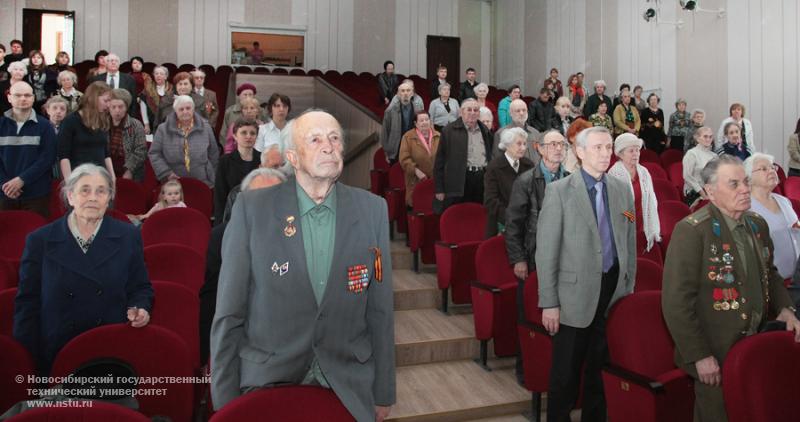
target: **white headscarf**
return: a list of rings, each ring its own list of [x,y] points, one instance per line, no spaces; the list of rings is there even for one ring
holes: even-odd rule
[[[647,243],[646,250],[649,251],[655,242],[661,240],[660,231],[660,223],[657,208],[658,204],[655,194],[651,176],[648,170],[643,166],[637,163],[637,173],[642,194],[642,202],[641,206],[643,217],[643,227]],[[630,188],[633,196],[633,186],[630,174],[622,161],[618,161],[608,170],[608,174],[617,178],[627,183]]]

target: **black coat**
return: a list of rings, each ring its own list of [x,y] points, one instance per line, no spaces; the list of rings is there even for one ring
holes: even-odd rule
[[[448,197],[461,197],[464,193],[465,176],[467,168],[468,138],[467,130],[461,117],[442,129],[439,146],[434,164],[434,180],[436,193],[444,193]],[[492,137],[488,128],[480,122],[478,122],[485,146],[487,162],[491,162],[492,150]]]
[[[554,118],[557,114],[552,103],[548,102],[542,102],[537,98],[530,103],[528,107],[529,111],[529,117],[528,124],[537,130],[542,133],[550,129]]]
[[[124,89],[130,93],[132,100],[130,108],[129,106],[128,114],[133,117],[135,108],[138,107],[138,103],[135,101],[137,97],[136,82],[132,76],[126,73],[118,72],[117,75],[119,79],[118,85],[120,89]],[[107,80],[107,73],[101,73],[91,78],[89,82],[90,84],[97,81],[106,82]]]
[[[493,158],[487,167],[484,177],[484,206],[487,212],[487,217],[486,238],[490,237],[498,234],[498,223],[505,225],[506,209],[509,203],[513,184],[519,175],[534,167],[534,163],[530,160],[524,157],[519,160],[519,171],[515,172],[504,153]]]

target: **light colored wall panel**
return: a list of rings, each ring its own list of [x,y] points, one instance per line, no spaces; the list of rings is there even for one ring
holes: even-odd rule
[[[560,70],[560,77],[564,82],[569,75],[585,69],[586,55],[586,0],[548,0],[547,5],[547,71],[554,66]]]
[[[595,80],[604,79],[611,86],[616,85],[617,77],[617,0],[591,0],[586,2],[586,47],[585,86],[592,92],[592,84]]]
[[[129,3],[128,43],[129,56],[141,56],[147,61],[151,61],[157,63],[174,62],[177,56],[178,22],[178,12],[179,6],[177,1],[165,2],[161,0],[136,0]]]
[[[283,0],[245,0],[245,23],[249,25],[278,24],[287,24],[291,23],[292,6],[291,2]]]
[[[472,67],[476,69],[478,81],[493,84],[491,77],[491,73],[488,68],[483,67],[483,56],[482,46],[484,39],[484,30],[489,31],[490,27],[484,28],[483,23],[484,19],[490,19],[490,16],[484,16],[483,2],[470,0],[468,1],[461,1],[458,5],[458,20],[457,24],[458,32],[461,41],[460,56],[460,66],[462,68],[457,70],[460,82],[465,79],[465,68]]]
[[[525,95],[536,96],[537,90],[541,87],[549,69],[546,62],[547,48],[547,40],[549,36],[547,29],[547,0],[529,0],[525,2],[524,41],[524,46],[521,52],[524,56],[525,60],[524,67],[524,84],[523,91]]]
[[[308,29],[306,44],[307,69],[315,68],[324,71],[330,69],[344,71],[353,70],[353,46],[354,32],[353,28],[354,12],[354,0],[321,0],[315,1],[305,0],[307,3],[303,5],[295,4],[303,0],[294,0],[292,7],[292,23],[296,25],[306,25]]]
[[[525,28],[525,17],[526,17],[524,0],[507,0],[500,2],[494,2],[494,26],[496,35],[493,42],[495,79],[498,86],[507,87],[512,84],[518,84],[523,85],[525,56],[525,33],[537,31],[535,27]],[[527,87],[523,86],[523,92],[528,92]]]
[[[385,60],[395,60],[394,54],[395,44],[395,9],[392,0],[354,0],[353,51],[354,51],[353,66],[355,72],[363,72],[378,73],[383,71],[382,66]]]
[[[75,56],[73,61],[77,62],[87,59],[93,59],[95,52],[102,49],[116,53],[123,58],[128,57],[129,9],[129,0],[116,0],[112,2],[108,0],[67,0],[67,9],[76,11],[75,26]]]
[[[22,10],[26,5],[26,0],[0,0],[0,43],[4,44],[7,50],[10,50],[9,42],[13,39],[22,39]]]
[[[245,0],[178,0],[178,29],[176,64],[188,63],[217,65],[228,64],[230,51],[229,23],[244,24],[246,8]]]
[[[406,75],[415,74],[426,76],[427,70],[426,42],[427,35],[450,36],[459,36],[459,2],[455,0],[398,0],[395,4],[395,61],[398,72]],[[462,38],[462,67],[464,67],[464,42]],[[473,47],[478,48],[480,41],[479,35]]]

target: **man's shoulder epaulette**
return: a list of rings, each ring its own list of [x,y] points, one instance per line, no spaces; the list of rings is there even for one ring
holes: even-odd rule
[[[685,218],[685,222],[686,221],[693,226],[696,226],[705,221],[707,221],[711,218],[711,214],[708,207],[706,206],[691,214]]]

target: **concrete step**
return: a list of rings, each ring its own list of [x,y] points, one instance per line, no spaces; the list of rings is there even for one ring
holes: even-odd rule
[[[413,255],[407,245],[404,237],[399,237],[401,238],[391,241],[391,246],[392,268],[395,269],[405,269],[409,270],[413,268]]]
[[[478,357],[480,352],[479,341],[475,338],[472,314],[452,315],[446,315],[435,309],[416,309],[418,310],[395,311],[395,328],[396,362],[397,366],[403,366],[457,360],[474,359]]]
[[[435,273],[425,272],[418,274],[409,269],[393,269],[394,306],[395,310],[429,309],[441,307],[441,292],[438,288]]]

